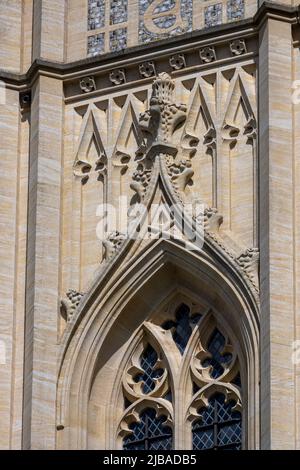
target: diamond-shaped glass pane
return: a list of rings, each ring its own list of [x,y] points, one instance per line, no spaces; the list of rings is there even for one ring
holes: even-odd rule
[[[192,431],[193,433],[193,449],[207,449],[211,448],[216,449],[232,449],[237,450],[241,448],[242,432],[241,413],[237,411],[233,411],[234,402],[232,401],[225,403],[225,397],[223,394],[217,393],[210,398],[208,407],[198,410],[200,417],[200,419],[193,423]]]
[[[198,430],[193,432],[193,449],[201,450],[208,449],[212,448],[214,444],[213,433],[213,429],[203,430]]]
[[[172,432],[170,428],[164,424],[166,417],[164,416],[157,418],[155,409],[147,408],[140,414],[140,422],[131,423],[130,429],[134,432],[124,439],[123,448],[127,450],[139,450],[143,449],[146,450],[150,449],[165,450],[170,450],[172,447]]]
[[[218,445],[226,445],[234,443],[238,443],[238,445],[241,441],[241,424],[242,423],[239,422],[235,423],[231,423],[233,424],[223,426],[220,430],[218,434]]]

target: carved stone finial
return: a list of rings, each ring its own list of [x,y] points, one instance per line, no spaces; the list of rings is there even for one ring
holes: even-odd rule
[[[159,153],[167,153],[172,155],[176,155],[177,149],[172,143],[172,136],[176,128],[186,117],[186,106],[183,104],[175,104],[173,94],[175,86],[174,82],[167,73],[160,73],[155,79],[152,86],[152,93],[150,101],[150,108],[144,113],[140,115],[140,124],[141,130],[149,136],[150,135],[152,139],[147,139],[148,145],[144,145],[138,150],[138,154],[147,153],[150,158]]]

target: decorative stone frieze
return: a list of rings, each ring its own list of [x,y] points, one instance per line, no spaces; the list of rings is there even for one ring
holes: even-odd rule
[[[183,69],[186,65],[185,58],[184,54],[178,54],[171,56],[169,60],[170,66],[175,70],[179,70]]]
[[[213,46],[207,46],[200,49],[199,54],[202,61],[202,62],[207,63],[208,63],[212,62],[216,60],[216,56],[215,49]]]
[[[230,44],[230,50],[232,53],[232,55],[237,56],[241,55],[247,52],[245,41],[242,39],[236,39],[238,40],[231,41]]]
[[[149,78],[155,75],[156,73],[154,62],[150,61],[139,65],[139,71],[141,76],[145,78]]]
[[[95,90],[96,88],[94,77],[90,76],[89,77],[85,77],[81,79],[79,84],[80,88],[84,93],[88,93]]]
[[[124,69],[116,69],[112,71],[111,71],[109,75],[109,78],[111,82],[115,85],[119,85],[126,82],[126,78],[125,74]]]

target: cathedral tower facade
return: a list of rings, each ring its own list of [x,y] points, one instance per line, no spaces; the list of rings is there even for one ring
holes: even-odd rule
[[[299,5],[294,1],[218,0],[0,0],[0,130],[1,176],[0,389],[0,449],[300,449],[300,117],[300,42]]]

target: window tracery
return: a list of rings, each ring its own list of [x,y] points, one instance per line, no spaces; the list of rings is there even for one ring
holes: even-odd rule
[[[189,433],[190,445],[193,449],[202,450],[233,449],[237,450],[242,448],[242,393],[240,367],[237,351],[224,328],[218,322],[210,309],[206,310],[196,305],[191,306],[181,302],[169,318],[160,318],[159,325],[154,322],[145,322],[136,345],[130,357],[123,376],[123,393],[125,406],[118,430],[118,434],[123,440],[122,447],[128,450],[149,449],[168,450],[176,447],[174,428],[182,419],[177,415],[183,412],[183,420],[186,424],[180,432]],[[179,408],[176,400],[182,402]]]

